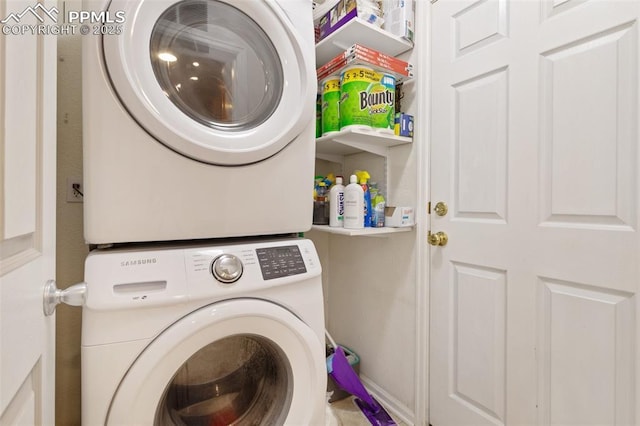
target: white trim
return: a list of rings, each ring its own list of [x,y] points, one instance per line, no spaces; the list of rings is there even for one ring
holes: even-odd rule
[[[399,420],[406,424],[414,424],[412,419],[416,417],[414,412],[412,412],[411,408],[405,405],[366,376],[360,375],[360,378],[365,387],[384,408],[387,409],[395,420]]]
[[[429,425],[429,335],[430,325],[429,321],[430,309],[429,289],[430,283],[429,277],[430,267],[429,247],[426,242],[427,231],[430,226],[427,214],[427,204],[430,198],[430,124],[431,111],[430,96],[418,96],[416,120],[419,125],[415,128],[414,139],[419,142],[416,149],[418,174],[417,191],[418,196],[416,214],[416,294],[416,332],[415,339],[416,345],[415,368],[415,425]],[[422,94],[430,93],[431,84],[430,61],[431,54],[430,35],[431,4],[416,0],[415,22],[423,23],[415,35],[418,48],[416,85]]]

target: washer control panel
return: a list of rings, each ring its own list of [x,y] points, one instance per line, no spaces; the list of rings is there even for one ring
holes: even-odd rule
[[[313,287],[321,277],[322,268],[312,240],[294,238],[242,242],[235,244],[221,242],[217,244],[135,248],[120,248],[91,251],[85,262],[85,278],[88,288],[84,307],[88,310],[135,309],[141,306],[166,306],[207,299],[212,301],[219,297],[265,295],[258,292],[282,285],[304,282]]]
[[[264,247],[255,249],[262,274],[263,279],[267,280],[306,273],[307,271],[304,260],[302,256],[298,245],[290,245],[286,246]]]
[[[276,286],[311,280],[321,276],[321,267],[313,242],[305,239],[293,239],[289,240],[269,240],[235,244],[223,244],[189,248],[185,250],[186,280],[190,299],[209,298],[218,294],[228,297],[233,294],[241,294],[264,290]]]

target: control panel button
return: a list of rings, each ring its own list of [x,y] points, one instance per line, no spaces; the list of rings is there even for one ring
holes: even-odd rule
[[[232,254],[222,254],[214,259],[211,266],[211,271],[214,277],[219,281],[226,284],[232,283],[238,280],[242,274],[243,270],[243,265],[240,259],[236,256]]]
[[[295,275],[302,274],[307,272],[304,260],[297,245],[292,245],[288,246],[260,248],[256,250],[258,260],[262,273],[263,279],[267,280]]]

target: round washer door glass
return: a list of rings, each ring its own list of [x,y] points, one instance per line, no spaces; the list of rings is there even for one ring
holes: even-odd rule
[[[239,422],[243,424],[276,424],[281,421],[280,417],[289,410],[292,375],[291,368],[280,348],[264,337],[256,335],[236,335],[221,339],[202,348],[188,359],[179,369],[166,388],[156,414],[154,424],[160,426],[172,424],[223,426]]]
[[[206,0],[187,0],[171,6],[161,15],[152,31],[150,47],[151,62],[155,76],[166,95],[183,113],[200,123],[217,129],[238,130],[251,129],[264,122],[273,114],[281,99],[283,86],[283,72],[277,51],[268,36],[254,20],[233,6],[218,1]]]

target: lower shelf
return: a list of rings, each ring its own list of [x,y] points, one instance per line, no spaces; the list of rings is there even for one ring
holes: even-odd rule
[[[390,147],[412,143],[412,138],[381,133],[373,129],[363,129],[354,128],[343,130],[337,133],[320,137],[316,139],[316,155],[319,159],[325,156],[347,155],[362,152],[368,152],[382,156],[387,156]]]
[[[413,231],[413,227],[409,227],[393,228],[389,227],[375,228],[349,229],[338,227],[331,227],[327,225],[312,225],[312,230],[316,231],[348,236],[380,236],[397,233]]]

